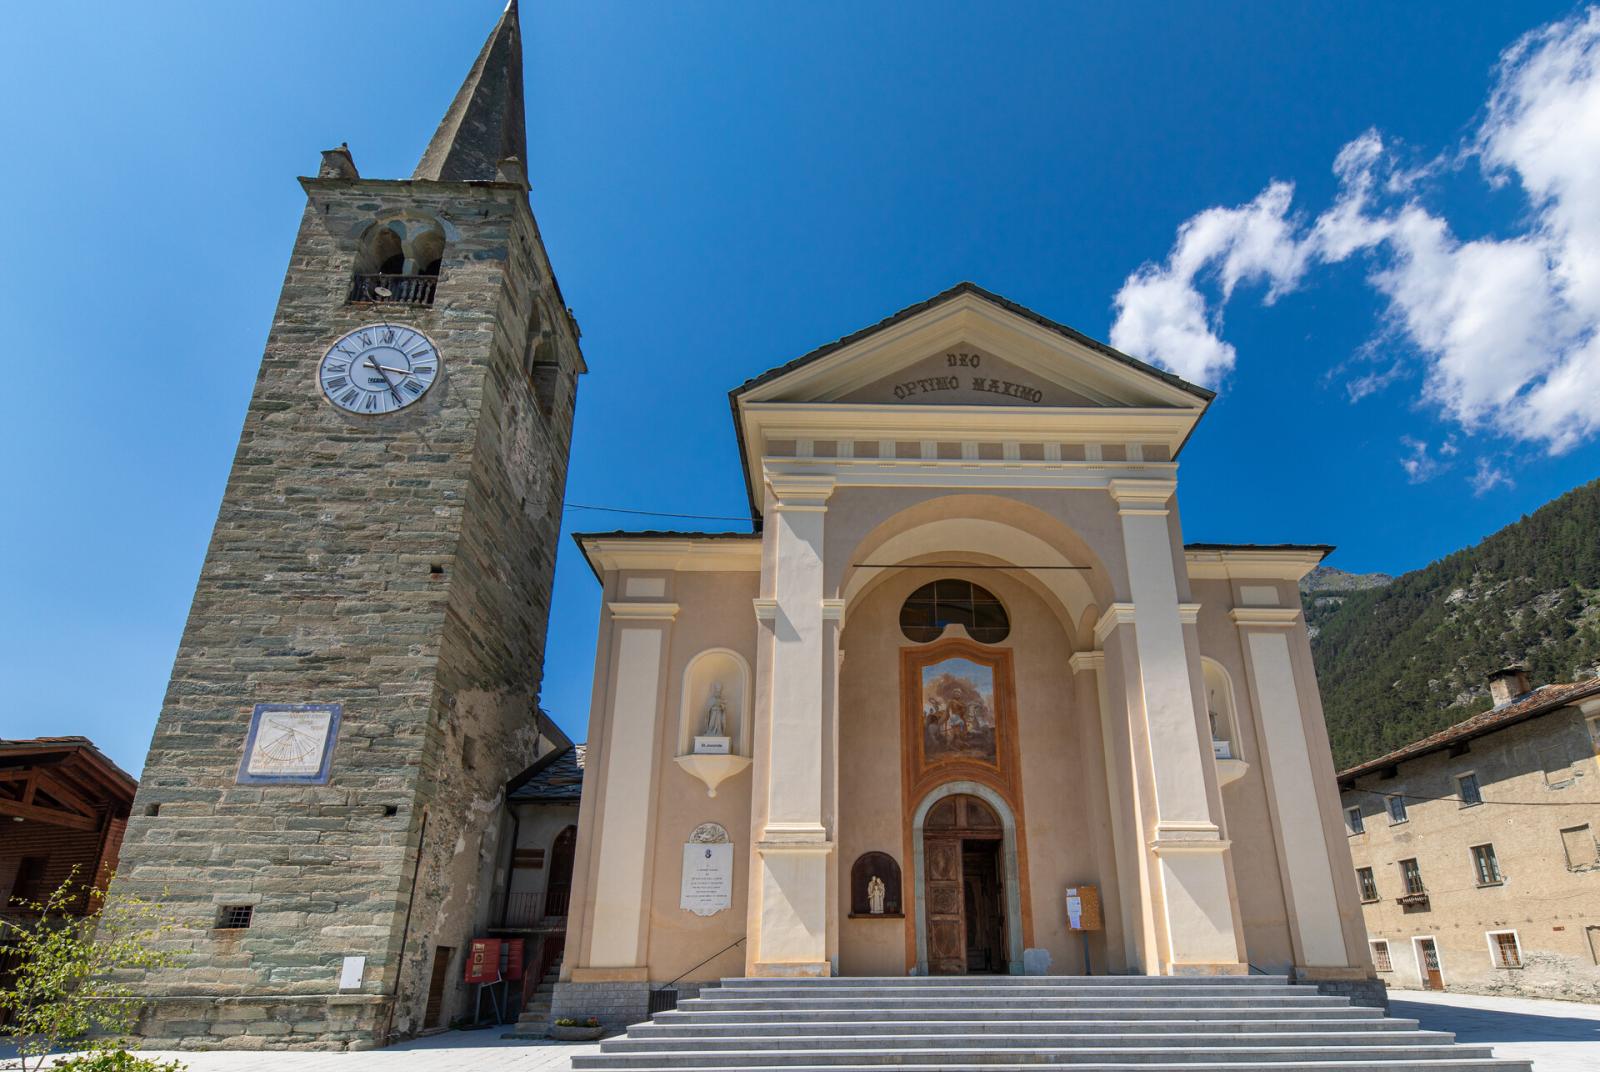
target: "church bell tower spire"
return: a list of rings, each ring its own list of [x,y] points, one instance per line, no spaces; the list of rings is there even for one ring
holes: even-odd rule
[[[411,178],[419,180],[448,181],[496,180],[499,161],[514,157],[526,166],[527,154],[523,88],[522,51],[517,1],[510,0],[438,127]]]

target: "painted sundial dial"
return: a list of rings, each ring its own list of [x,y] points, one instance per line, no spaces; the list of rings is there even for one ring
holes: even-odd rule
[[[336,705],[259,705],[242,772],[247,778],[272,780],[291,779],[318,779],[328,754],[330,737],[337,728]]]

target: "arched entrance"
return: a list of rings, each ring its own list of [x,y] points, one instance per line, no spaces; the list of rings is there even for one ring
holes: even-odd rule
[[[1020,973],[1022,968],[1021,895],[1014,819],[1004,801],[992,789],[974,782],[951,782],[931,792],[918,808],[913,821],[913,848],[915,853],[917,974],[963,974]]]

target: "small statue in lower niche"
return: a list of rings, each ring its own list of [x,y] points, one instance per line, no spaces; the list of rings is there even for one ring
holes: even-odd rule
[[[886,887],[881,877],[874,875],[869,880],[867,884],[867,893],[870,913],[876,915],[884,914],[885,907]]]

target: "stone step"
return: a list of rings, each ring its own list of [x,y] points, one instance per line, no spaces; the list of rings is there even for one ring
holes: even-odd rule
[[[603,1053],[641,1053],[754,1051],[867,1050],[895,1051],[929,1049],[950,1050],[1046,1050],[1063,1047],[1063,1035],[1031,1031],[1004,1035],[958,1036],[918,1034],[816,1035],[772,1034],[723,1037],[638,1037],[631,1033],[602,1043]],[[1069,1036],[1072,1047],[1093,1050],[1187,1047],[1197,1046],[1250,1048],[1265,1047],[1329,1048],[1447,1046],[1455,1041],[1452,1033],[1431,1031],[1301,1032],[1260,1033],[1248,1030],[1202,1035],[1179,1035],[1137,1032],[1106,1032]]]
[[[848,986],[1111,986],[1258,986],[1264,982],[1273,986],[1284,986],[1291,979],[1281,974],[1250,974],[1250,976],[832,976],[816,979],[775,979],[732,976],[717,983],[723,987],[788,987],[801,986],[813,989]]]
[[[1420,1061],[1305,1061],[1295,1065],[1296,1072],[1534,1072],[1529,1061],[1504,1061],[1492,1058],[1457,1058]],[[1253,1061],[1213,1062],[1200,1067],[1193,1064],[1160,1061],[1147,1064],[1074,1064],[1074,1072],[1174,1072],[1258,1072],[1261,1067]],[[1037,1061],[1018,1064],[964,1064],[907,1062],[893,1067],[898,1072],[1038,1072]],[[876,1069],[881,1066],[856,1066],[793,1064],[784,1068],[784,1072],[855,1072],[859,1069]],[[672,1064],[629,1066],[629,1072],[680,1072],[693,1066],[676,1062]],[[740,1072],[735,1067],[722,1072]]]
[[[1105,1004],[1051,1009],[1030,1007],[994,1008],[978,1003],[945,1008],[879,1009],[799,1009],[708,1011],[692,1011],[683,1007],[654,1015],[653,1024],[737,1025],[759,1023],[880,1023],[914,1020],[922,1024],[964,1021],[1096,1022],[1101,1021],[1135,1022],[1172,1020],[1174,1010],[1155,1008],[1114,1008]],[[1325,1006],[1243,1009],[1236,1007],[1185,1006],[1181,1011],[1183,1020],[1199,1022],[1245,1017],[1260,1022],[1331,1019],[1383,1020],[1382,1009],[1334,1004]]]
[[[846,1048],[808,1050],[799,1053],[781,1050],[683,1050],[670,1053],[606,1051],[595,1055],[573,1055],[572,1069],[618,1071],[657,1067],[694,1068],[789,1068],[798,1064],[822,1067],[873,1067],[913,1063],[945,1068],[955,1065],[1040,1064],[1060,1066],[1172,1064],[1191,1067],[1230,1063],[1298,1067],[1309,1057],[1331,1063],[1490,1059],[1491,1052],[1488,1046],[1394,1045],[1305,1047],[1265,1045],[1200,1046],[1109,1046],[1058,1048],[1033,1047],[1022,1051],[1000,1047]]]
[[[629,1039],[742,1038],[785,1036],[839,1037],[868,1032],[874,1037],[956,1035],[981,1036],[1004,1035],[1054,1036],[1135,1035],[1218,1035],[1255,1033],[1276,1036],[1316,1033],[1411,1032],[1420,1030],[1418,1020],[1377,1018],[1265,1020],[1236,1017],[1214,1020],[1095,1020],[1069,1021],[1002,1019],[981,1020],[968,1017],[959,1020],[821,1021],[803,1022],[774,1020],[729,1024],[709,1024],[696,1021],[646,1022],[628,1028]]]
[[[831,999],[853,997],[891,997],[895,999],[929,997],[944,999],[969,999],[1008,996],[1032,999],[1052,997],[1110,998],[1145,997],[1164,998],[1218,994],[1219,988],[1198,984],[1138,987],[1128,986],[1050,986],[1016,987],[1003,983],[937,987],[907,986],[888,988],[860,986],[758,988],[737,986],[720,987],[710,993],[717,999],[785,1000],[798,997],[824,996]],[[1244,1000],[1284,997],[1319,996],[1315,987],[1284,984],[1220,989],[1229,999]]]
[[[1114,998],[1099,996],[1027,996],[985,993],[980,995],[955,997],[904,997],[878,994],[858,997],[803,996],[785,999],[771,998],[725,998],[720,996],[703,996],[678,1003],[681,1010],[710,1012],[747,1010],[959,1008],[981,1003],[984,1008],[1026,1007],[1059,1009],[1080,1008],[1121,1009],[1128,1008],[1152,1008],[1179,1009],[1196,1007],[1247,1008],[1271,1008],[1348,1007],[1347,999],[1313,994],[1265,998],[1235,997],[1231,993],[1171,996],[1119,995]]]

